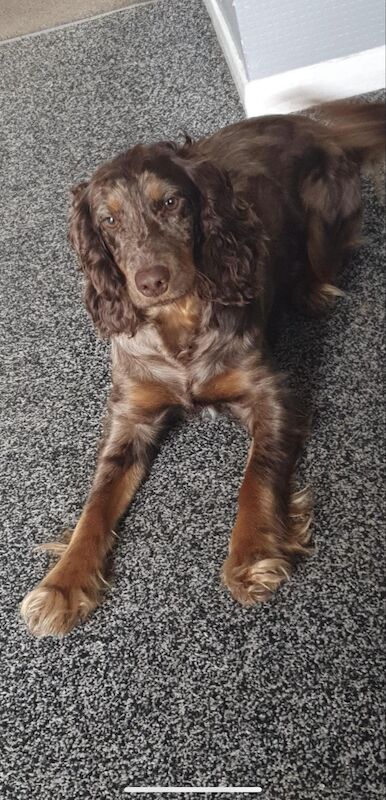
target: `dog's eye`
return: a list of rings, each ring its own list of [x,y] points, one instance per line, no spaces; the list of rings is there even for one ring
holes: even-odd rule
[[[163,206],[169,210],[176,208],[178,202],[178,198],[172,196],[167,198],[163,200]]]
[[[110,227],[114,227],[115,226],[117,222],[116,218],[112,215],[110,215],[108,216],[102,220],[103,223]]]

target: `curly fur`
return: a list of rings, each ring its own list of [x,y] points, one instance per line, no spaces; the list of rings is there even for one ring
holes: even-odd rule
[[[97,330],[103,338],[108,338],[115,334],[124,333],[130,336],[134,336],[140,321],[140,315],[129,300],[127,292],[125,279],[108,250],[104,241],[92,220],[89,197],[88,184],[82,184],[73,190],[73,201],[70,212],[69,227],[69,238],[72,245],[78,254],[81,268],[85,276],[84,299],[85,305]]]
[[[235,193],[227,171],[218,169],[211,161],[205,161],[188,167],[189,175],[199,190],[200,198],[200,219],[201,245],[199,259],[199,269],[206,279],[200,286],[199,292],[205,298],[224,305],[245,305],[259,295],[263,288],[259,276],[263,267],[264,243],[262,226],[251,206]]]

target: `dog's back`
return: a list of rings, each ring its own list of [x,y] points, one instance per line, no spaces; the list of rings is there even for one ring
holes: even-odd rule
[[[281,284],[284,291],[291,290],[298,300],[315,311],[330,303],[338,292],[335,287],[336,276],[340,269],[345,251],[358,243],[360,236],[361,214],[361,196],[360,173],[362,167],[371,166],[385,154],[385,104],[353,103],[325,103],[316,110],[317,118],[301,115],[279,115],[250,119],[227,127],[212,136],[197,142],[195,146],[195,157],[209,159],[228,173],[234,188],[253,208],[267,232],[276,287]]]
[[[274,115],[252,118],[227,126],[214,134],[198,141],[194,146],[198,157],[210,159],[222,167],[238,174],[242,171],[254,173],[256,169],[267,169],[271,176],[282,182],[288,174],[291,164],[303,159],[311,148],[320,148],[333,151],[337,146],[359,164],[384,158],[385,154],[385,103],[332,102],[321,104],[310,117],[302,114],[292,115]]]

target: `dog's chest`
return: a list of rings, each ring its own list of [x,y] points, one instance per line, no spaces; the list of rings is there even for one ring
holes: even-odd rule
[[[199,392],[199,388],[216,373],[221,371],[222,358],[221,347],[216,346],[217,336],[211,332],[177,329],[173,338],[170,328],[167,337],[161,335],[159,330],[152,326],[127,342],[128,365],[127,376],[135,381],[152,381],[156,384],[165,384],[175,395],[177,403],[188,406],[195,402],[195,395]],[[216,350],[216,357],[213,356],[213,344]]]
[[[195,348],[199,331],[201,319],[201,310],[200,305],[196,298],[190,296],[175,303],[170,307],[165,310],[161,309],[156,321],[158,333],[164,347],[174,358],[178,359],[181,363],[188,362]]]
[[[224,337],[216,328],[203,329],[187,331],[179,331],[174,340],[170,339],[167,345],[164,338],[160,339],[163,358],[157,364],[158,378],[167,383],[169,388],[174,388],[179,401],[184,405],[191,407],[201,403],[200,399],[205,393],[205,387],[214,377],[240,366],[245,356],[242,346],[238,346],[235,337]]]
[[[148,324],[143,326],[133,338],[118,337],[113,347],[113,364],[121,365],[117,371],[132,383],[154,381],[155,384],[164,384],[175,396],[175,403],[189,408],[195,405],[202,393],[202,389],[209,380],[229,369],[238,367],[245,356],[245,349],[240,339],[230,334],[226,335],[210,324],[210,310],[199,306],[188,299],[174,304],[173,309],[162,310],[148,320]]]

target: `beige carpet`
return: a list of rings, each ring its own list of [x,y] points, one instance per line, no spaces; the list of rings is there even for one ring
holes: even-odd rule
[[[0,0],[0,41],[58,26],[123,8],[158,1],[156,0]]]

